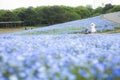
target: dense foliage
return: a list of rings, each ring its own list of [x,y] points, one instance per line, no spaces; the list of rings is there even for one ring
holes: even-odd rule
[[[66,22],[74,20],[81,19],[94,16],[99,15],[103,13],[113,12],[120,11],[120,6],[118,5],[116,5],[106,4],[105,7],[99,7],[95,9],[91,9],[93,8],[89,5],[85,7],[81,6],[76,7],[62,6],[44,6],[33,8],[34,7],[24,8],[20,8],[13,10],[0,10],[0,22],[7,21],[24,21],[24,25],[28,26],[29,24],[29,26],[38,25],[49,25],[53,24]],[[1,24],[0,26],[2,26]]]

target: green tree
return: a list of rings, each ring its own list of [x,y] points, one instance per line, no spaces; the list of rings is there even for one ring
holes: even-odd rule
[[[23,11],[18,13],[18,16],[22,22],[23,20],[26,26],[30,26],[35,25],[36,21],[36,17],[37,17],[35,12],[32,7],[30,7],[28,8]]]
[[[75,13],[75,9],[72,7],[66,6],[62,6],[60,7],[64,9],[63,10],[66,12],[62,14],[64,14],[65,22],[67,21],[78,20],[76,19],[81,19],[81,17],[76,11]]]
[[[93,16],[97,16],[102,14],[103,8],[101,7],[99,7],[93,10]]]
[[[90,12],[87,8],[82,6],[79,6],[75,8],[75,12],[81,16],[81,18],[86,18],[90,16]]]
[[[86,5],[86,7],[89,11],[90,12],[90,16],[94,15],[93,14],[93,10],[92,5]]]
[[[3,10],[0,10],[0,22],[4,20],[2,20],[3,16],[3,14],[7,11]]]
[[[12,10],[12,11],[18,20],[20,21],[22,19],[19,17],[19,13],[21,13],[25,11],[25,8],[23,6],[22,8],[18,8],[14,10]]]
[[[103,9],[102,13],[105,14],[103,13],[107,13],[107,11],[113,8],[113,5],[111,4],[106,4],[104,8]]]
[[[120,5],[114,5],[113,8],[108,11],[109,12],[115,12],[120,11]]]
[[[36,14],[37,18],[36,16],[36,25],[47,24],[46,20],[45,20],[42,15],[43,13],[44,15],[43,10],[46,6],[42,6],[34,8],[34,10]]]
[[[3,11],[0,16],[0,18],[1,16],[0,21],[16,21],[17,19],[13,12],[12,12],[8,10],[4,11]]]
[[[67,21],[71,21],[79,19],[81,19],[81,16],[74,12],[66,12],[64,16],[65,16],[65,23]]]
[[[43,20],[41,21],[44,25],[44,23],[50,24],[48,25],[52,24],[64,22],[64,10],[58,6],[50,6],[42,8],[40,13],[38,14],[42,17],[39,19]]]

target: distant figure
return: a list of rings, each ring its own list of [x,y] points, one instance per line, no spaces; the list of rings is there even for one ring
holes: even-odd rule
[[[90,28],[91,26],[91,33],[95,33],[96,31],[95,26],[97,26],[93,23],[92,22]]]
[[[26,30],[27,30],[26,26],[25,29]]]
[[[85,29],[85,34],[90,34],[90,33],[89,29]]]

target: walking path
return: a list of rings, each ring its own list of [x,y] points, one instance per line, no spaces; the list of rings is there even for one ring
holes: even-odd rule
[[[103,15],[103,19],[104,18],[115,23],[116,23],[120,24],[120,11],[118,12],[116,12]]]

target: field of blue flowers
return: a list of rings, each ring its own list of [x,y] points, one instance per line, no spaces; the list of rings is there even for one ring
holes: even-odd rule
[[[119,24],[116,24],[109,21],[105,19],[101,18],[101,16],[95,16],[97,17],[93,17],[85,19],[73,21],[60,24],[56,24],[54,25],[48,26],[41,28],[39,28],[31,30],[24,31],[12,33],[12,34],[27,35],[31,34],[33,35],[48,34],[72,34],[77,32],[79,33],[80,31],[80,33],[84,32],[84,31],[87,27],[88,29],[90,28],[90,24],[93,23],[95,23],[97,32],[102,32],[108,30],[112,30],[120,26]]]
[[[102,17],[98,16],[96,17],[90,18],[82,20],[73,21],[61,24],[52,25],[44,28],[40,28],[21,32],[17,32],[9,34],[1,34],[0,37],[0,80],[120,80],[120,33],[112,34],[72,34],[72,32],[80,31],[81,32],[85,29],[83,28],[89,27],[90,23],[93,22],[96,24],[97,30],[98,31],[112,30],[117,27],[118,27],[118,25],[101,18]],[[54,31],[56,34],[55,36],[53,33]],[[59,33],[55,32],[59,31]],[[51,31],[51,33],[48,32]]]

